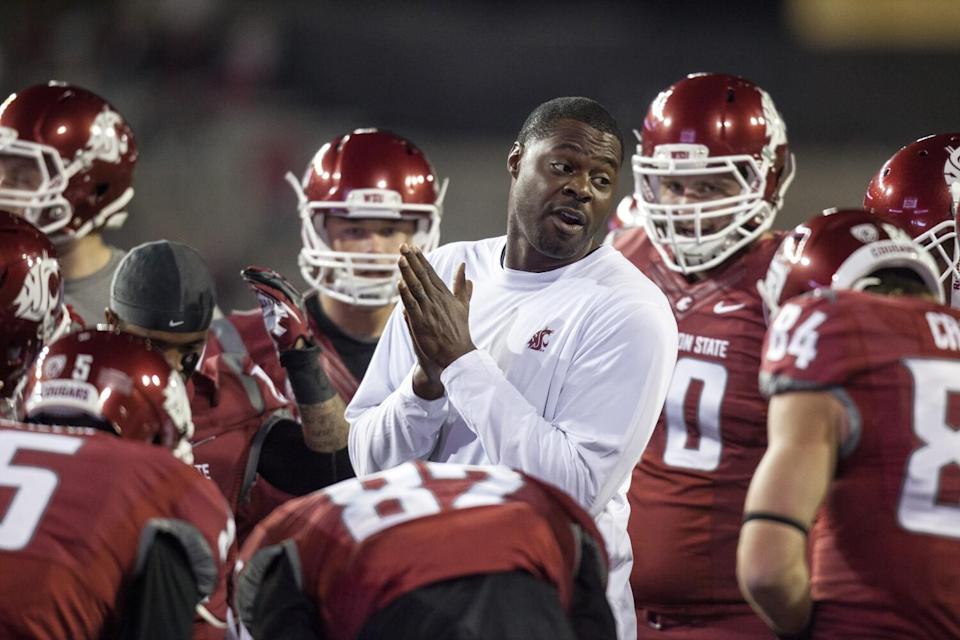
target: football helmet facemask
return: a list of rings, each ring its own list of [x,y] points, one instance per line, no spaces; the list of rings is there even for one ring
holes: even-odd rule
[[[81,88],[56,82],[36,85],[10,95],[0,106],[0,206],[20,213],[58,243],[79,238],[100,227],[119,227],[126,218],[125,208],[133,196],[132,179],[137,157],[136,143],[131,129],[115,108],[98,95]]]
[[[411,220],[417,224],[411,242],[426,252],[433,250],[439,242],[440,224],[446,181],[441,184],[425,155],[410,141],[393,133],[372,129],[359,129],[324,144],[311,161],[301,181],[287,173],[287,178],[297,194],[303,246],[299,258],[302,276],[312,287],[338,300],[361,306],[381,306],[394,303],[398,297],[397,287],[399,254],[345,252],[333,250],[326,232],[326,220],[332,216],[350,219]]]
[[[632,158],[635,186],[633,206],[618,215],[625,223],[643,226],[668,267],[681,273],[695,273],[715,268],[770,228],[794,174],[794,160],[788,149],[786,127],[769,94],[751,82],[729,74],[692,74],[660,93],[650,106],[638,136],[637,152]],[[703,193],[683,201],[662,198],[670,186],[681,188],[698,177],[705,182],[723,181],[728,187],[721,193]]]
[[[956,218],[960,192],[960,133],[948,133],[924,137],[902,148],[887,161],[869,183],[863,202],[865,208],[895,221],[909,233],[937,262],[940,280],[948,288],[953,285],[954,289],[960,287],[960,253],[957,246]]]

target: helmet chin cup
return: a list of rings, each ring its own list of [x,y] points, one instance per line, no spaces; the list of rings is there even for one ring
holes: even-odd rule
[[[358,306],[376,307],[395,304],[399,296],[397,285],[399,278],[398,255],[387,254],[352,253],[329,251],[310,251],[305,248],[300,251],[299,262],[302,276],[312,288],[339,301]],[[381,273],[385,275],[380,276],[368,275]]]
[[[668,267],[675,271],[686,274],[701,272],[716,268],[753,241],[772,226],[777,209],[757,196],[725,206],[720,206],[721,200],[695,205],[668,206],[637,203],[649,238]],[[728,222],[718,229],[704,233],[704,223],[716,218],[729,218]],[[702,211],[705,206],[711,208],[710,212]],[[692,226],[692,231],[683,230]]]

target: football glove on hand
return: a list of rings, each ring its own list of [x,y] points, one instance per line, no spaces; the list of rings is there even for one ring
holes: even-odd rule
[[[284,276],[270,269],[256,266],[248,266],[241,271],[241,275],[256,295],[267,332],[272,338],[279,353],[301,348],[314,346],[314,340],[306,312],[303,305],[303,296]],[[298,346],[298,340],[303,337],[303,343]]]

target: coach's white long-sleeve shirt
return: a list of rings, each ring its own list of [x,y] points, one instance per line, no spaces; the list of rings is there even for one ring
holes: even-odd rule
[[[608,546],[611,568],[608,592],[622,639],[635,637],[635,614],[628,580],[633,557],[626,528],[630,510],[625,496],[629,480],[660,414],[676,359],[678,326],[664,294],[617,251],[604,245],[580,261],[543,273],[510,270],[501,266],[505,236],[481,241],[449,244],[427,256],[441,278],[450,286],[460,263],[466,263],[466,275],[474,284],[469,316],[470,332],[477,349],[452,362],[441,375],[446,395],[429,402],[412,391],[412,372],[417,361],[399,304],[390,317],[367,372],[348,409],[350,458],[359,476],[417,459],[477,464],[500,464],[522,470],[563,489],[594,516]]]

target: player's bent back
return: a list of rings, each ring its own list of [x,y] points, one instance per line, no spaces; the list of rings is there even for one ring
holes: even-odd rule
[[[87,428],[63,428],[2,422],[0,430],[0,552],[0,638],[75,639],[109,637],[188,638],[195,607],[222,579],[226,552],[233,534],[229,511],[216,486],[162,448],[124,440]]]

